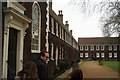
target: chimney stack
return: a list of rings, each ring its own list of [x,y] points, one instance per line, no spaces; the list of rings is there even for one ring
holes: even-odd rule
[[[70,34],[72,35],[72,30],[70,30]]]
[[[49,7],[52,11],[52,0],[49,0]]]
[[[62,10],[57,11],[59,12],[58,16],[60,17],[62,23],[63,21],[63,17]]]
[[[65,25],[67,28],[67,30],[69,30],[69,26],[68,21],[65,21]]]

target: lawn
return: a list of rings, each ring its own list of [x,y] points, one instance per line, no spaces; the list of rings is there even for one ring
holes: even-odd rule
[[[119,72],[120,74],[120,61],[102,61],[104,65],[105,65]]]

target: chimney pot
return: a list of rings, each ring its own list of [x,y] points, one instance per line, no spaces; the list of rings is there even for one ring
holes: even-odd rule
[[[61,9],[61,13],[62,15],[62,11]]]
[[[69,26],[68,21],[65,21],[65,25],[69,31]]]
[[[67,25],[68,23],[68,21],[64,21],[66,22]]]
[[[63,21],[63,17],[62,10],[57,11],[59,12],[58,16],[60,17],[62,23]]]
[[[60,9],[58,12],[59,14],[57,15],[60,15],[60,11],[61,13]]]

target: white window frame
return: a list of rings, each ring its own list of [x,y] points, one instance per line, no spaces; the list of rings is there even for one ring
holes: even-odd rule
[[[101,57],[104,58],[105,57],[105,53],[101,53]]]
[[[80,50],[83,50],[83,46],[80,46]]]
[[[109,58],[112,58],[112,53],[109,53]]]
[[[94,50],[94,45],[92,45],[90,46],[91,50]]]
[[[88,45],[85,45],[85,50],[88,50]]]
[[[62,51],[60,50],[62,50],[60,45],[59,49],[60,53],[59,54],[59,59],[61,59],[61,57]]]
[[[56,21],[56,36],[58,36],[58,23]]]
[[[51,58],[50,56],[51,60],[54,60],[54,56],[53,58],[54,54],[54,45],[55,44],[51,43]]]
[[[41,51],[40,47],[41,43],[39,42],[41,42],[40,37],[41,39],[41,10],[39,5],[37,1],[34,1],[33,5],[32,5],[32,20],[33,18],[32,24],[32,40],[36,37],[34,36],[38,36],[38,40],[37,44],[35,44],[31,42],[31,46],[36,47],[34,46],[38,46],[38,48],[36,49],[32,49],[31,47],[31,52],[34,53],[40,53],[40,49]],[[38,20],[38,31],[37,29],[38,34],[36,33],[35,35],[33,32],[34,29],[33,28],[34,26],[33,25],[37,23],[34,22],[37,22],[35,18],[34,20],[34,16],[35,16],[37,15],[33,13],[34,12],[34,8],[37,7],[38,11],[36,11],[39,17]],[[36,28],[37,28],[37,27],[36,26]]]
[[[54,33],[54,20],[51,16],[51,21],[52,27],[51,31],[53,35]]]
[[[114,53],[114,58],[117,58],[117,53]]]
[[[112,45],[107,46],[109,47],[109,50],[112,50]]]
[[[80,57],[83,58],[83,53],[80,53]]]
[[[96,57],[99,58],[100,57],[100,53],[96,53]]]
[[[62,40],[64,40],[64,29],[62,27]]]
[[[117,50],[117,45],[114,45],[113,48],[115,50]]]
[[[101,45],[101,50],[104,50],[105,46],[103,45]]]
[[[61,40],[61,34],[62,36],[61,31],[61,26],[59,26],[59,33],[60,35],[59,36]]]
[[[98,45],[96,45],[96,50],[100,50],[100,46]]]
[[[58,46],[56,46],[56,65],[58,65]]]
[[[87,52],[86,54],[85,52],[85,56],[86,58],[89,57]]]

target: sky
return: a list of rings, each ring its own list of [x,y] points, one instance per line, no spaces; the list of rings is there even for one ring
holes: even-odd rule
[[[63,0],[65,1],[59,0],[53,0],[52,7],[56,14],[58,14],[58,10],[62,10],[63,12],[63,23],[65,23],[65,21],[68,21],[69,25],[69,30],[73,30],[73,35],[76,40],[78,40],[78,37],[101,37],[103,36],[102,33],[101,29],[99,25],[100,25],[99,21],[100,17],[100,13],[96,13],[92,14],[89,16],[88,16],[84,13],[81,12],[79,7],[77,6],[72,5],[68,2],[70,2],[70,0]]]

